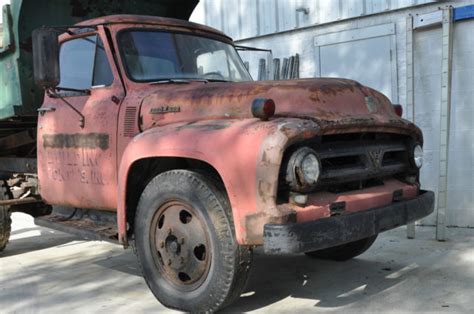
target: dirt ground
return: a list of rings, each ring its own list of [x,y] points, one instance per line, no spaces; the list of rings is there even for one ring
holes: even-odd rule
[[[380,235],[371,249],[359,257],[347,262],[330,262],[310,259],[302,255],[271,257],[256,252],[251,278],[243,296],[225,312],[286,313],[325,312],[471,312],[474,307],[474,229],[448,229],[449,241],[439,242],[434,240],[434,227],[418,227],[416,240],[406,240],[404,227]],[[87,242],[62,233],[35,226],[31,217],[21,214],[14,214],[12,238],[8,247],[0,256],[0,313],[127,313],[174,312],[165,308],[152,296],[140,274],[134,254],[118,246],[102,242]]]

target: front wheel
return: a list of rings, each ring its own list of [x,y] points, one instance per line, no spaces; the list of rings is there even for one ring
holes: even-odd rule
[[[316,251],[306,252],[305,254],[310,257],[315,258],[332,260],[337,261],[345,261],[355,257],[365,252],[373,244],[377,237],[376,235],[370,237],[338,246]]]
[[[11,229],[11,214],[9,206],[0,206],[0,252],[4,250],[9,240]],[[11,199],[11,194],[8,185],[4,180],[0,180],[0,200],[4,200]]]
[[[150,181],[141,196],[135,218],[135,237],[136,251],[146,282],[157,299],[165,306],[187,312],[213,312],[226,306],[239,297],[245,285],[251,262],[251,249],[237,245],[230,206],[223,188],[208,176],[186,170],[174,170],[160,174]]]

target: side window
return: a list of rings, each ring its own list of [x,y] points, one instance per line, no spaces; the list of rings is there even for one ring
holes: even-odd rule
[[[93,81],[93,86],[110,86],[113,82],[113,74],[111,70],[103,43],[100,38],[98,38],[96,48],[95,64],[94,68]]]
[[[81,89],[89,89],[93,86],[111,85],[113,81],[113,75],[101,40],[96,35],[72,40],[66,42],[61,45],[60,56],[60,76],[61,80],[59,86],[64,88]]]

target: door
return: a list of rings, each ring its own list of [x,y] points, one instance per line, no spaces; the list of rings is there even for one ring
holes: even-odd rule
[[[77,207],[114,210],[117,202],[116,145],[117,119],[121,100],[124,96],[124,90],[114,64],[107,60],[113,60],[106,38],[103,34],[103,29],[99,28],[99,33],[90,33],[81,37],[68,37],[62,42],[60,52],[60,70],[61,78],[59,86],[54,95],[46,95],[40,113],[38,123],[38,171],[41,193],[44,200],[51,204]]]
[[[318,76],[325,77],[341,77],[356,80],[362,84],[378,90],[384,94],[394,103],[398,103],[397,69],[396,58],[396,48],[395,25],[391,23],[373,26],[320,35],[315,38],[315,42],[317,54],[318,70]]]

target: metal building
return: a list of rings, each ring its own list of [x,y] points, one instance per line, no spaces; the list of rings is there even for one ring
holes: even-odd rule
[[[299,56],[299,77],[337,76],[351,78],[384,92],[393,102],[404,106],[404,118],[415,121],[423,130],[425,137],[425,164],[422,171],[422,183],[424,187],[435,191],[438,196],[436,213],[421,222],[425,224],[437,225],[437,238],[443,241],[445,237],[445,226],[474,227],[474,35],[474,1],[384,0],[202,0],[190,20],[217,28],[232,36],[241,45],[272,49],[271,58],[263,52],[242,52],[242,57],[249,65],[251,74],[257,79],[260,59],[267,60],[267,68],[274,72],[272,60]]]

